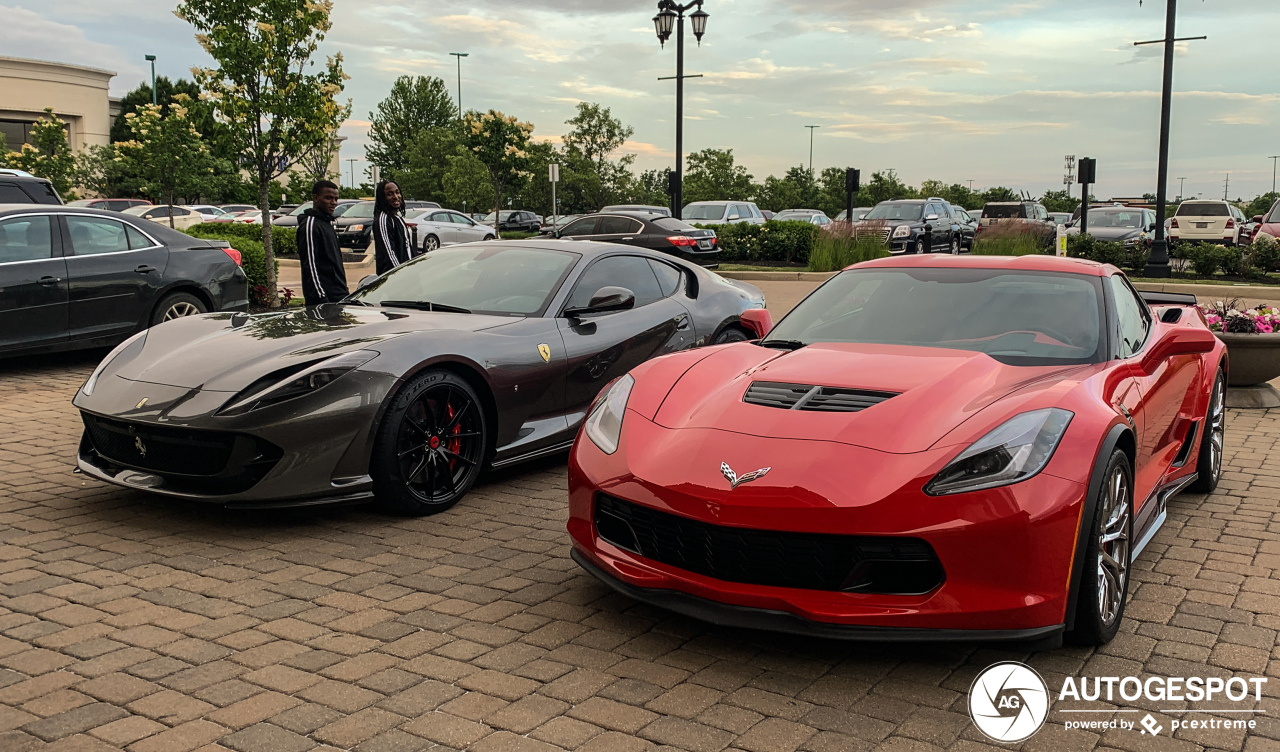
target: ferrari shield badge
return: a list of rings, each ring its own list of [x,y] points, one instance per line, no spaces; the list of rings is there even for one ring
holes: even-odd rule
[[[741,485],[756,480],[765,476],[771,469],[771,467],[762,468],[739,476],[730,467],[727,463],[721,462],[721,471],[724,476],[731,484],[731,489],[735,489]]]
[[[539,344],[537,348],[539,353],[544,361],[549,363],[551,355],[551,350],[548,344]]]

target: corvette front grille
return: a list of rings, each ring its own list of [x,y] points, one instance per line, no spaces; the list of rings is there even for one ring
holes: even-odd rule
[[[782,409],[828,412],[859,412],[898,395],[895,393],[830,387],[769,382],[753,382],[748,388],[742,400],[747,403]]]
[[[593,515],[599,537],[618,547],[674,567],[719,580],[747,584],[813,590],[905,595],[916,595],[930,592],[942,583],[945,574],[929,543],[918,538],[800,533],[720,526],[666,513],[598,493]]]

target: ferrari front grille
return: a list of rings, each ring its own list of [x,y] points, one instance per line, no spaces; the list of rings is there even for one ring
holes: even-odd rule
[[[747,403],[782,409],[828,412],[859,412],[898,395],[896,393],[829,387],[768,382],[752,382],[742,400]]]
[[[945,574],[929,543],[917,538],[882,536],[859,536],[789,532],[719,526],[663,512],[598,493],[593,514],[598,536],[615,546],[669,566],[727,582],[811,590],[902,595],[917,595],[930,592],[941,584]]]

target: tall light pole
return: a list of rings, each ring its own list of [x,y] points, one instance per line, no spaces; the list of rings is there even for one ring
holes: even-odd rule
[[[351,183],[350,187],[355,188],[356,186],[354,178],[354,163],[360,160],[357,158],[349,158],[346,160],[349,164],[349,168],[351,177]]]
[[[1268,157],[1273,161],[1273,184],[1272,193],[1276,193],[1277,187],[1277,182],[1276,178],[1277,174],[1276,170],[1277,160],[1280,160],[1280,155]]]
[[[449,55],[457,57],[457,85],[458,93],[457,102],[459,119],[463,117],[462,98],[461,75],[461,66],[462,58],[469,56],[469,53],[461,53],[453,52]]]
[[[813,171],[814,135],[816,129],[822,127],[819,125],[806,125],[805,127],[809,129],[811,137],[809,168],[812,176]]]
[[[1180,186],[1178,197],[1179,204],[1181,202],[1184,195],[1185,181],[1187,177],[1179,177]]]
[[[676,167],[670,187],[671,191],[673,216],[680,218],[683,206],[683,103],[684,79],[702,77],[701,74],[690,76],[684,75],[684,21],[686,12],[696,8],[689,16],[694,34],[699,45],[704,34],[709,14],[702,10],[703,0],[697,0],[681,5],[673,0],[660,0],[658,4],[659,12],[653,19],[660,44],[664,47],[674,30],[677,36],[676,102]],[[669,76],[658,80],[670,80]]]
[[[1168,247],[1165,231],[1171,112],[1173,67],[1176,42],[1206,39],[1204,36],[1178,39],[1176,35],[1176,0],[1166,0],[1167,6],[1165,35],[1162,39],[1135,43],[1135,46],[1154,44],[1164,44],[1164,59],[1157,195],[1157,213],[1156,234],[1152,244],[1150,258],[1145,270],[1146,276],[1150,278],[1170,278],[1172,269],[1169,264]]]
[[[156,86],[155,60],[157,59],[155,55],[147,54],[143,58],[150,63],[151,71],[151,85],[152,101],[153,105],[157,105],[158,101]]]

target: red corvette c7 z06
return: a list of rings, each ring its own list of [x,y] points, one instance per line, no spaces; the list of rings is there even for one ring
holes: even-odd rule
[[[1192,296],[1138,293],[1118,268],[1074,259],[910,256],[868,262],[848,268],[820,287],[772,329],[764,311],[744,315],[761,339],[675,354],[643,364],[612,384],[594,404],[572,451],[569,469],[571,554],[590,573],[630,597],[714,623],[830,637],[876,640],[1014,640],[1055,647],[1065,637],[1083,644],[1104,644],[1116,634],[1124,613],[1131,563],[1163,524],[1167,499],[1187,487],[1205,493],[1217,487],[1223,458],[1226,351],[1204,322]]]

